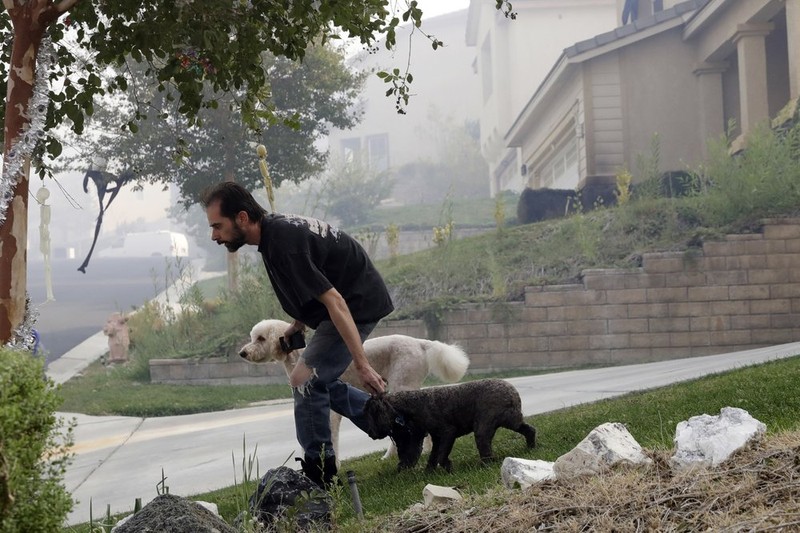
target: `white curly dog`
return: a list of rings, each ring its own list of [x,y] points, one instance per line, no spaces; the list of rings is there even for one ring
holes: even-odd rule
[[[387,391],[418,390],[429,373],[447,383],[458,382],[464,375],[469,365],[469,358],[461,348],[456,345],[395,334],[366,340],[363,346],[369,363],[387,382]],[[303,350],[282,351],[279,340],[290,325],[286,321],[269,319],[258,322],[250,332],[251,341],[240,349],[239,355],[251,363],[262,363],[277,361],[283,363],[286,372],[289,377]],[[331,411],[331,432],[334,449],[338,458],[338,438],[341,415]],[[352,363],[345,371],[340,379],[358,388],[364,388]],[[395,445],[391,443],[383,459],[396,455]],[[426,450],[430,448],[426,438]]]

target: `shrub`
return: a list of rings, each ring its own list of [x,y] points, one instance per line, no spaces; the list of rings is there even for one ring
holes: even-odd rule
[[[70,457],[66,452],[72,441],[72,426],[68,427],[62,436],[62,422],[54,415],[59,402],[53,381],[43,378],[43,361],[24,351],[0,348],[0,532],[50,532],[59,530],[73,504],[71,497],[61,483]]]
[[[702,187],[709,190],[707,194],[697,197],[694,201],[702,205],[706,225],[713,226],[735,225],[746,219],[750,220],[777,213],[786,213],[796,209],[800,201],[800,163],[800,124],[781,134],[763,127],[754,131],[747,136],[747,149],[734,157],[729,156],[729,139],[723,138],[711,144],[709,160],[701,172],[705,179]]]

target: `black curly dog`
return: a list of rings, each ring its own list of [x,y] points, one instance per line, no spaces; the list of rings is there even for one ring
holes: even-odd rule
[[[423,438],[429,433],[432,438],[432,448],[427,467],[430,471],[440,465],[448,471],[452,468],[449,456],[456,438],[474,432],[476,444],[482,462],[492,459],[492,440],[498,428],[503,427],[525,436],[528,447],[536,446],[536,429],[523,421],[519,394],[511,384],[499,379],[486,379],[450,386],[432,387],[420,390],[404,391],[383,394],[368,400],[365,409],[369,435],[374,439],[391,437],[397,448],[399,459],[398,470],[416,466],[422,451]]]

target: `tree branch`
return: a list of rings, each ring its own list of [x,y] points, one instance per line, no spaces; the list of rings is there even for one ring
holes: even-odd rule
[[[58,14],[62,14],[69,10],[77,4],[79,0],[62,0],[53,6],[55,10]]]

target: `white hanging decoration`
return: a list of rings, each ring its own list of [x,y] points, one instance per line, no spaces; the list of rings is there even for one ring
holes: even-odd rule
[[[269,174],[266,158],[267,156],[267,149],[263,144],[259,144],[256,149],[257,155],[259,159],[259,166],[260,172],[264,181],[265,187],[272,212],[275,212],[273,183]]]
[[[40,223],[39,227],[40,235],[40,250],[43,256],[46,293],[46,301],[55,301],[52,285],[52,268],[50,251],[51,247],[51,241],[49,227],[51,219],[51,206],[46,203],[50,195],[50,191],[43,185],[36,193],[35,197],[40,205]]]
[[[44,138],[45,132],[45,124],[49,100],[49,85],[48,74],[55,60],[55,55],[50,38],[46,36],[41,43],[37,59],[36,78],[34,84],[33,94],[27,108],[28,122],[23,128],[15,142],[4,156],[2,177],[0,179],[0,225],[5,222],[7,209],[14,196],[14,191],[20,180],[25,162],[30,158],[38,142]]]
[[[37,310],[31,306],[30,298],[26,298],[26,310],[22,324],[14,331],[9,342],[4,346],[10,349],[27,351],[35,353],[38,347],[39,337],[34,327],[39,315]]]

